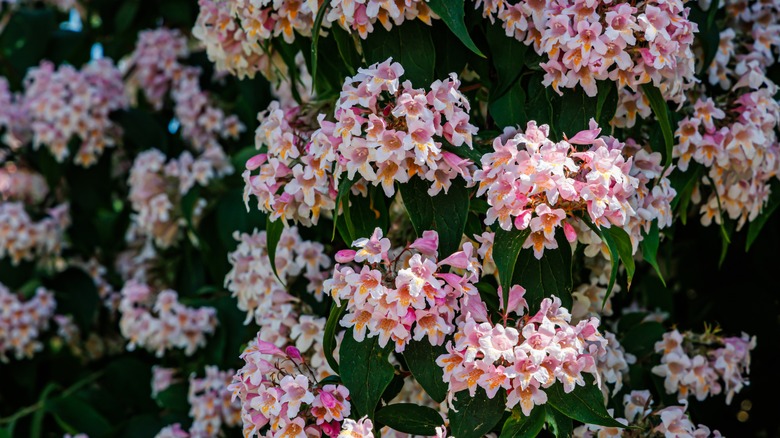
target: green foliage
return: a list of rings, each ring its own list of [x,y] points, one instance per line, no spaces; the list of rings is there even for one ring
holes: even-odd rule
[[[435,410],[426,406],[421,406],[410,403],[399,403],[386,406],[376,412],[376,421],[402,433],[426,436],[433,436],[436,432],[435,428],[443,426],[443,422],[439,413]]]
[[[477,438],[482,437],[488,432],[501,420],[505,407],[505,392],[501,389],[492,399],[488,398],[484,389],[478,388],[474,396],[470,396],[467,390],[462,391],[455,394],[454,409],[450,409],[448,413],[450,424],[451,435],[460,438]]]
[[[373,419],[375,409],[385,390],[392,380],[394,375],[394,369],[387,359],[393,344],[389,343],[384,347],[379,347],[379,337],[366,339],[362,342],[355,342],[352,331],[348,331],[345,335],[340,348],[340,369],[342,381],[350,391],[352,407],[356,410],[356,417],[368,416]]]

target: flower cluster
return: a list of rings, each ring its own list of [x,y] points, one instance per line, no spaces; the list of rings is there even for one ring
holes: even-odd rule
[[[726,403],[729,404],[736,393],[749,384],[746,378],[750,365],[750,351],[755,348],[756,340],[743,333],[742,337],[722,337],[710,332],[699,334],[688,332],[681,334],[677,329],[664,334],[663,339],[655,344],[655,351],[662,355],[660,364],[652,368],[653,373],[664,378],[664,387],[667,393],[676,394],[681,398],[686,398],[692,394],[700,401],[711,395],[717,395],[726,390]]]
[[[447,335],[454,331],[453,322],[457,312],[465,313],[469,311],[484,313],[484,305],[480,300],[474,283],[478,280],[481,268],[470,242],[464,243],[462,250],[438,261],[438,234],[434,231],[427,231],[410,245],[391,249],[390,240],[382,237],[382,230],[377,227],[371,237],[358,239],[351,245],[359,250],[343,250],[337,254],[337,262],[342,263],[356,262],[357,266],[339,264],[335,266],[332,278],[325,281],[325,291],[330,294],[338,305],[346,300],[346,313],[340,323],[343,327],[352,328],[355,340],[361,342],[367,337],[379,337],[379,344],[384,347],[391,339],[397,352],[402,352],[409,341],[425,338],[433,345],[441,345]],[[463,274],[448,272],[441,267],[448,267],[464,270]]]
[[[519,286],[513,286],[510,292],[507,310],[518,314],[513,327],[505,317],[504,324],[493,324],[485,318],[470,318],[460,322],[453,340],[446,345],[447,353],[440,356],[436,362],[444,371],[444,380],[449,384],[449,396],[466,389],[473,398],[478,387],[484,388],[489,398],[494,398],[500,389],[507,390],[507,407],[511,409],[518,404],[525,415],[529,415],[535,405],[541,405],[547,403],[547,395],[544,390],[557,382],[561,383],[566,394],[573,391],[577,385],[586,386],[584,373],[592,374],[601,386],[596,362],[597,358],[605,354],[606,341],[598,331],[599,320],[595,318],[581,321],[576,325],[570,325],[571,316],[557,297],[543,299],[539,312],[532,316],[524,313],[529,309],[523,296],[526,290]]]
[[[262,123],[257,132],[257,147],[268,145],[268,153],[251,158],[244,173],[246,201],[251,194],[257,196],[259,208],[270,213],[273,220],[281,217],[305,224],[316,223],[321,212],[333,210],[338,176],[359,180],[352,190],[356,191],[364,184],[381,185],[387,197],[393,195],[396,182],[404,183],[416,175],[432,184],[428,193],[432,196],[449,189],[451,182],[459,175],[471,183],[472,163],[442,148],[444,144],[470,147],[477,128],[469,123],[469,103],[459,90],[460,83],[454,75],[445,81],[438,80],[431,84],[430,91],[413,88],[409,81],[399,82],[404,71],[400,65],[389,60],[360,70],[357,75],[346,79],[334,114],[336,122],[326,121],[322,115],[318,118],[319,128],[311,134],[311,128],[300,130],[296,109],[285,111],[273,103],[267,113],[261,114]]]
[[[22,300],[20,296],[14,294],[4,285],[0,283],[0,362],[8,362],[7,354],[12,353],[16,359],[29,358],[33,356],[35,352],[39,351],[44,347],[38,339],[41,332],[47,329],[48,325],[54,314],[56,303],[53,293],[41,287],[35,291],[35,295],[26,301]]]
[[[167,93],[171,96],[176,123],[180,128],[182,137],[200,152],[220,147],[220,140],[235,139],[246,129],[236,115],[227,115],[224,110],[216,106],[210,97],[200,86],[201,69],[183,64],[179,61],[189,55],[185,38],[179,31],[161,28],[141,32],[134,52],[122,62],[122,70],[128,74],[127,87],[133,97],[141,90],[148,102],[157,110],[162,109]]]
[[[204,378],[197,378],[194,374],[189,377],[189,384],[188,401],[191,407],[189,414],[193,421],[189,433],[191,438],[216,438],[220,433],[223,424],[229,427],[235,426],[241,423],[240,405],[232,397],[232,393],[228,388],[234,374],[234,370],[221,371],[215,366],[206,366]]]
[[[0,76],[0,132],[4,132],[0,140],[14,150],[18,149],[29,140],[30,134],[28,117],[22,107],[22,96],[18,93],[13,93],[6,78]]]
[[[625,418],[617,418],[616,420],[625,425],[637,426],[644,430],[650,430],[652,433],[662,435],[666,438],[694,437],[699,438],[724,438],[717,430],[712,431],[704,425],[695,426],[686,412],[687,405],[677,406],[671,406],[656,410],[651,409],[653,402],[649,391],[634,391],[624,395],[624,406]],[[573,436],[577,438],[593,438],[633,436],[629,430],[620,428],[586,424],[575,429]]]
[[[162,357],[166,350],[175,348],[183,349],[185,355],[191,355],[199,348],[206,345],[206,335],[214,333],[217,324],[216,309],[209,307],[192,308],[180,303],[176,292],[168,289],[155,293],[148,285],[130,281],[124,285],[121,291],[122,298],[119,306],[120,318],[119,325],[122,336],[128,340],[127,349],[131,351],[140,346]]]
[[[341,423],[350,415],[349,390],[340,384],[321,384],[297,348],[289,346],[283,351],[274,345],[257,338],[250,343],[240,357],[247,363],[235,375],[232,383],[228,388],[241,403],[241,417],[244,423],[244,437],[262,436],[260,430],[268,426],[268,436],[282,436],[297,437],[326,435],[332,437],[336,437],[341,429]]]
[[[397,1],[375,0],[354,1],[350,0],[331,0],[330,3],[332,7],[326,17],[327,21],[338,24],[347,31],[356,31],[360,37],[364,39],[372,32],[377,21],[389,32],[394,25],[399,26],[406,20],[418,19],[431,26],[431,20],[440,18],[431,11],[424,0],[406,0],[402,2]]]
[[[0,202],[0,258],[10,257],[12,264],[17,265],[23,260],[30,261],[36,258],[42,258],[55,257],[59,255],[64,244],[63,233],[70,224],[69,207],[66,203],[47,210],[47,215],[38,221],[32,219],[21,202]]]
[[[285,0],[270,2],[265,0],[258,3],[241,0],[199,0],[199,13],[192,34],[205,46],[209,60],[215,63],[218,71],[227,71],[241,78],[248,77],[253,78],[258,71],[269,79],[277,76],[277,70],[285,69],[283,61],[272,49],[268,39],[282,34],[284,39],[289,42],[294,41],[294,31],[310,35],[318,2]]]
[[[109,59],[98,59],[88,63],[80,71],[69,65],[63,65],[56,69],[53,63],[44,60],[39,67],[29,70],[25,79],[25,89],[22,98],[22,110],[28,119],[27,124],[32,132],[33,147],[37,149],[43,145],[48,148],[58,162],[62,162],[70,155],[69,144],[73,138],[79,139],[79,147],[73,159],[76,164],[87,167],[96,163],[106,147],[113,147],[121,136],[120,128],[109,117],[111,112],[127,107],[128,102],[125,96],[121,73]]]
[[[232,268],[225,278],[225,287],[238,301],[238,309],[247,312],[247,323],[252,320],[267,329],[268,336],[274,336],[274,339],[264,337],[263,340],[278,344],[277,339],[284,344],[291,328],[297,324],[296,318],[291,318],[296,298],[289,294],[285,284],[290,285],[298,275],[305,278],[307,291],[319,301],[323,298],[322,284],[331,262],[325,252],[322,244],[301,239],[296,226],[283,229],[274,256],[276,271],[275,275],[268,253],[267,232],[254,230],[252,234],[242,233],[233,234],[239,243],[235,251],[227,255]],[[306,351],[308,347],[297,345],[301,351]]]
[[[681,170],[687,170],[691,160],[707,168],[701,183],[710,185],[712,190],[708,198],[703,200],[701,207],[702,223],[707,226],[714,221],[721,224],[721,214],[727,214],[729,218],[737,221],[737,229],[758,217],[769,197],[769,182],[780,172],[780,144],[777,137],[777,129],[780,124],[780,105],[774,97],[778,87],[766,77],[755,61],[734,86],[724,102],[719,103],[710,98],[700,98],[694,106],[692,115],[681,120],[675,133],[678,141],[674,149],[674,156],[679,158],[678,165]],[[692,200],[700,201],[700,195]]]
[[[507,35],[534,47],[538,55],[547,55],[549,60],[541,65],[545,72],[544,84],[562,94],[561,88],[573,88],[579,84],[590,97],[597,94],[596,80],[611,80],[622,89],[627,87],[636,92],[641,84],[652,83],[659,88],[666,99],[681,103],[685,98],[684,91],[695,83],[694,57],[691,48],[694,33],[698,31],[697,25],[688,19],[688,8],[684,8],[682,0],[654,0],[632,3],[603,0],[520,1],[512,2],[489,0],[477,0],[475,6],[483,8],[483,15],[493,20],[497,16],[501,21]]]
[[[13,162],[5,162],[0,169],[0,196],[3,201],[20,201],[28,205],[38,205],[43,201],[49,192],[49,188],[45,179],[42,175],[23,166],[20,166]]]
[[[524,133],[520,132],[505,140],[498,136],[493,143],[494,152],[482,156],[482,168],[474,173],[474,179],[479,185],[478,196],[487,192],[488,209],[485,224],[490,225],[497,221],[502,229],[530,229],[531,233],[524,243],[525,248],[533,247],[535,256],[540,259],[545,250],[559,247],[555,237],[555,228],[562,227],[567,240],[573,242],[579,238],[586,244],[601,241],[586,228],[577,215],[585,213],[596,226],[617,226],[625,229],[631,238],[635,251],[642,238],[640,228],[649,226],[654,219],[658,219],[660,228],[671,224],[671,209],[669,204],[675,193],[666,178],[651,190],[648,183],[662,172],[659,153],[649,154],[642,150],[636,152],[636,160],[628,155],[625,144],[612,137],[599,137],[600,129],[592,119],[589,130],[580,132],[566,141],[555,143],[549,139],[549,127],[529,122]],[[586,151],[580,151],[573,145],[590,145]],[[579,233],[575,227],[583,229]]]
[[[233,168],[221,148],[213,146],[195,159],[187,150],[177,158],[166,161],[166,156],[158,150],[150,149],[143,152],[136,157],[130,172],[129,180],[130,192],[129,196],[134,212],[133,225],[129,233],[154,240],[155,244],[162,248],[170,247],[178,241],[181,227],[186,224],[185,213],[180,199],[196,184],[205,187],[213,180],[232,173]],[[199,211],[205,203],[205,199],[200,199],[189,213],[194,218],[199,217]]]

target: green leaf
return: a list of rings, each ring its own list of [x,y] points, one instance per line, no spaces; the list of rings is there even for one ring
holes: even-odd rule
[[[603,307],[606,303],[612,291],[617,278],[617,274],[620,256],[618,251],[617,244],[611,233],[604,232],[605,228],[596,227],[586,216],[580,217],[586,225],[599,236],[606,245],[610,254],[611,272],[606,293],[602,305]]]
[[[389,227],[389,214],[385,197],[383,192],[376,187],[370,187],[367,196],[349,194],[349,207],[343,210],[344,217],[350,239],[346,243],[350,244],[355,240],[362,237],[369,237],[374,231],[378,227],[386,233]]]
[[[276,251],[280,238],[285,227],[283,218],[280,218],[275,221],[270,221],[270,215],[267,219],[266,227],[267,237],[267,251],[272,269],[277,279],[284,285],[284,281],[279,277],[275,263]]]
[[[46,413],[46,409],[38,409],[34,414],[31,421],[30,434],[30,438],[37,438],[41,436],[44,417]],[[43,390],[39,398],[39,403],[45,406],[50,393],[59,387],[58,383],[50,382]]]
[[[355,178],[349,180],[344,173],[339,184],[338,193],[336,199],[336,209],[333,220],[333,228],[331,240],[334,240],[337,227],[339,214],[339,209],[343,207],[344,215],[349,214],[348,205],[342,205],[344,199],[348,197],[351,188],[356,180]],[[354,238],[354,230],[349,226],[348,226],[350,238]],[[352,240],[350,240],[347,244],[351,244]]]
[[[429,0],[427,4],[430,9],[444,21],[452,32],[460,39],[463,44],[473,52],[482,57],[486,56],[479,50],[469,34],[464,21],[465,12],[464,7],[465,0]]]
[[[572,268],[572,256],[570,244],[561,233],[556,233],[557,249],[545,249],[542,259],[537,259],[534,255],[532,249],[524,249],[520,251],[515,267],[512,284],[519,284],[526,289],[525,297],[531,310],[537,309],[544,298],[554,295],[560,298],[564,307],[570,308],[572,303],[571,293],[573,289]]]
[[[324,2],[320,5],[313,24],[312,31],[311,57],[312,69],[312,84],[316,80],[318,68],[318,44],[320,36],[320,32],[322,24],[329,2]]]
[[[665,160],[664,171],[671,165],[672,157],[672,151],[674,143],[674,139],[672,126],[667,104],[658,88],[651,84],[643,84],[641,87],[659,124],[664,140],[665,148],[661,152]]]
[[[761,213],[752,221],[749,223],[745,251],[748,251],[764,226],[768,220],[780,204],[780,183],[774,178],[770,184],[770,189],[769,198]]]
[[[530,234],[530,229],[519,230],[514,227],[509,231],[504,230],[496,225],[493,249],[493,257],[499,277],[499,283],[502,289],[503,297],[503,301],[506,305],[508,302],[509,291],[512,284],[513,275],[519,254],[525,241]]]
[[[612,226],[608,228],[602,227],[602,231],[606,238],[608,246],[615,248],[626,269],[628,286],[630,288],[635,269],[635,265],[633,257],[633,246],[630,238],[625,230],[616,226]]]
[[[418,237],[422,235],[425,230],[436,230],[439,237],[439,260],[443,259],[458,250],[464,231],[469,209],[469,193],[465,186],[465,182],[459,177],[453,180],[447,194],[443,191],[432,197],[427,193],[430,183],[414,176],[408,183],[399,185],[404,205]]]
[[[340,370],[343,383],[349,390],[356,418],[367,416],[372,419],[374,418],[374,411],[382,395],[394,376],[394,369],[387,359],[394,345],[391,341],[384,347],[379,347],[379,337],[367,338],[362,342],[356,342],[350,329],[345,335],[340,348],[341,365]]]
[[[528,46],[514,38],[508,38],[502,26],[498,23],[487,25],[486,36],[490,52],[490,57],[498,77],[495,88],[491,90],[490,100],[494,101],[505,95],[510,88],[516,86],[524,66],[524,61]]]
[[[129,30],[137,14],[140,4],[140,0],[130,0],[122,2],[115,18],[115,26],[117,33],[123,33]]]
[[[604,400],[602,392],[593,382],[592,377],[586,376],[585,381],[585,386],[576,386],[574,390],[568,394],[564,392],[563,385],[559,383],[554,384],[550,388],[546,390],[548,398],[548,403],[554,408],[570,418],[588,424],[592,424],[610,427],[626,428],[626,426],[616,421],[607,411],[604,404]]]
[[[400,393],[403,388],[405,381],[404,375],[397,372],[394,376],[390,383],[383,393],[381,399],[385,404],[389,404]]]
[[[704,172],[704,167],[696,162],[690,162],[688,170],[684,172],[675,167],[669,178],[672,187],[676,190],[677,194],[671,203],[672,210],[679,214],[682,224],[686,226],[687,220],[687,212],[689,203],[694,190]]]
[[[75,322],[83,332],[88,332],[94,321],[100,304],[99,294],[94,282],[88,274],[79,268],[72,267],[53,277],[44,282],[47,288],[54,291],[55,298],[57,302],[57,313],[72,315]]]
[[[501,128],[520,125],[523,121],[528,119],[525,109],[526,96],[521,81],[516,81],[509,91],[497,99],[489,105],[489,111],[497,126]]]
[[[409,370],[425,391],[433,400],[439,403],[444,402],[448,390],[448,386],[443,380],[443,370],[436,363],[436,359],[447,352],[444,344],[437,346],[432,346],[426,338],[419,341],[410,341],[405,348],[403,355]]]
[[[376,412],[376,421],[387,426],[397,431],[413,435],[432,436],[436,434],[436,427],[440,427],[444,425],[444,421],[438,411],[426,406],[422,406],[410,403],[399,403],[386,406]]]
[[[448,416],[450,421],[451,435],[458,438],[480,438],[490,431],[502,418],[506,407],[504,390],[500,390],[492,399],[488,398],[484,389],[479,386],[474,397],[470,396],[468,390],[464,390],[455,394],[454,409],[450,409]]]
[[[652,223],[649,231],[646,233],[642,230],[643,239],[641,243],[642,253],[644,260],[648,262],[653,267],[664,286],[666,286],[666,284],[658,264],[657,255],[660,242],[660,233],[658,225],[658,219],[652,221]]]
[[[553,434],[556,438],[568,438],[572,436],[573,432],[573,423],[571,419],[548,404],[545,405],[546,417],[546,421]]]
[[[188,400],[188,389],[186,384],[182,383],[175,383],[159,393],[156,398],[157,404],[162,408],[187,413],[190,406]]]
[[[110,422],[92,406],[76,395],[64,398],[60,398],[52,400],[47,403],[47,409],[61,422],[76,431],[87,434],[89,437],[96,438],[108,437],[111,433],[112,427]]]
[[[332,305],[325,327],[323,342],[323,348],[325,357],[330,367],[337,373],[339,372],[339,364],[335,359],[333,353],[336,347],[336,330],[339,326],[340,321],[346,306],[337,306],[335,302]]]
[[[663,335],[666,331],[664,327],[661,323],[654,321],[644,321],[630,328],[626,333],[621,340],[621,345],[623,345],[626,351],[640,358],[654,352],[654,346],[656,342],[661,340]]]
[[[533,438],[537,436],[544,426],[546,410],[544,405],[537,405],[532,410],[529,416],[525,416],[518,407],[514,409],[512,414],[504,424],[499,438]]]
[[[403,78],[408,79],[417,87],[429,86],[433,81],[433,74],[435,65],[436,49],[432,41],[430,32],[420,20],[406,21],[402,26],[394,26],[389,32],[380,26],[377,26],[367,39],[362,42],[366,62],[370,64],[383,62],[392,57],[395,62],[399,62],[403,67],[405,72]]]
[[[571,90],[567,89],[560,99],[561,107],[556,125],[559,133],[571,137],[581,131],[589,129],[589,123],[591,118],[598,122],[600,127],[604,130],[609,130],[609,123],[613,117],[617,108],[618,96],[616,85],[611,81],[598,81],[598,94],[593,97],[588,96],[580,86]]]
[[[348,32],[339,26],[332,26],[330,32],[337,45],[338,51],[344,63],[345,68],[353,75],[356,73],[355,67],[360,65],[362,60],[356,49],[356,34]]]
[[[549,88],[545,87],[542,83],[544,76],[544,72],[537,72],[530,76],[528,80],[528,85],[526,111],[528,119],[521,123],[521,128],[524,128],[528,121],[532,120],[536,121],[538,125],[546,124],[551,127],[551,135],[555,136],[560,130],[557,125],[557,120],[555,120],[552,102],[557,98],[555,92]]]

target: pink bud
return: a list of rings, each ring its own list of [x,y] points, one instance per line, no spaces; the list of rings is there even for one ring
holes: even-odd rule
[[[331,408],[335,407],[338,402],[334,396],[328,392],[323,390],[319,394],[320,401],[321,401],[323,405],[327,408]]]
[[[515,218],[514,223],[515,227],[520,230],[526,229],[529,225],[531,220],[532,214],[532,210],[528,209],[523,211]]]
[[[284,354],[281,349],[272,343],[258,339],[257,342],[257,351],[264,354],[269,354],[283,356]]]
[[[564,222],[563,224],[563,228],[566,239],[571,243],[575,242],[577,239],[577,235],[576,231],[572,225],[568,222]]]
[[[348,263],[353,261],[356,253],[356,250],[345,249],[337,252],[335,256],[336,262],[341,263]]]
[[[583,145],[588,145],[592,144],[599,135],[601,131],[600,127],[595,129],[579,131],[576,135],[566,141],[572,144]]]
[[[464,251],[459,251],[454,253],[445,259],[440,262],[439,261],[439,265],[448,265],[457,268],[462,269],[466,269],[469,265],[469,258]]]
[[[287,356],[297,363],[302,363],[303,359],[300,352],[296,347],[292,346],[289,346],[284,349],[287,355]]]
[[[257,169],[267,161],[267,154],[259,154],[254,156],[247,160],[246,165],[246,169],[251,171]]]
[[[526,291],[523,287],[518,285],[515,285],[510,288],[507,311],[513,311],[518,314],[525,313],[520,309],[528,309],[528,305],[526,300],[524,299],[524,295]]]
[[[416,314],[413,308],[411,307],[407,310],[407,314],[403,317],[401,321],[405,326],[409,327],[416,322]]]
[[[338,437],[339,433],[341,432],[341,428],[338,422],[334,421],[329,423],[325,422],[320,425],[319,426],[324,434],[329,437],[334,438]]]
[[[417,250],[424,255],[435,257],[437,255],[438,245],[438,235],[436,231],[427,230],[423,232],[423,236],[415,240],[410,247]]]

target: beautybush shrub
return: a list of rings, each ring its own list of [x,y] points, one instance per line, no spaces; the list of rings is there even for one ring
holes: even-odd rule
[[[776,257],[780,157],[778,92],[780,44],[780,1],[442,0],[165,0],[0,1],[0,437],[351,437],[400,436],[709,437],[779,433],[769,396],[780,389],[765,361],[778,345],[777,299],[769,261]]]

